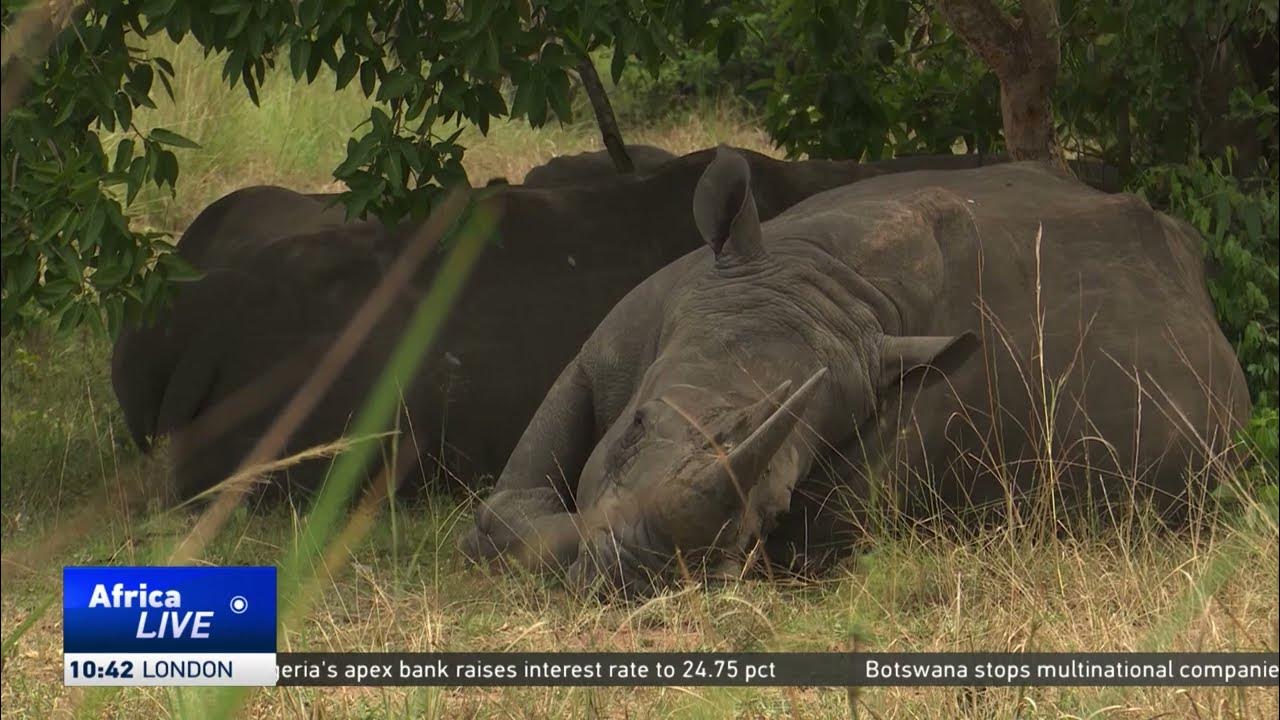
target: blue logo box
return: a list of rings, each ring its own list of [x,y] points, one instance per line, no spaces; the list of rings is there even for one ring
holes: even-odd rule
[[[64,567],[63,653],[276,653],[277,592],[276,567]]]

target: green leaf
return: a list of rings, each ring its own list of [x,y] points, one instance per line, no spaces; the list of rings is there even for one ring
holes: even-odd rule
[[[572,119],[572,110],[569,97],[570,90],[569,85],[569,79],[567,73],[560,71],[551,75],[547,93],[548,100],[552,108],[561,122],[570,123]]]
[[[379,89],[377,96],[377,100],[386,101],[402,97],[415,85],[415,78],[401,69],[396,69],[386,78]]]
[[[260,107],[260,100],[257,88],[257,82],[253,73],[251,65],[246,65],[242,70],[242,80],[252,103],[256,107]]]
[[[189,282],[201,279],[205,275],[186,261],[183,257],[172,251],[159,256],[158,262],[165,268],[167,280],[178,282]]]
[[[153,128],[149,134],[149,138],[154,141],[163,145],[192,149],[200,149],[201,145],[173,131],[163,128]]]
[[[63,207],[58,213],[51,222],[48,223],[38,237],[36,241],[37,246],[47,245],[56,235],[64,230],[73,212],[77,210],[75,207]]]
[[[360,67],[360,59],[356,52],[352,51],[346,51],[338,64],[336,71],[336,89],[341,90],[347,86],[351,81]]]
[[[298,18],[300,25],[304,28],[313,28],[317,23],[324,4],[323,0],[302,0],[298,5]]]
[[[501,94],[497,89],[492,86],[485,84],[474,87],[475,94],[482,110],[491,116],[500,117],[507,114],[507,109],[506,104]]]
[[[738,50],[741,44],[742,38],[742,30],[741,25],[735,23],[728,26],[725,31],[721,33],[717,43],[717,59],[722,64],[728,62]]]
[[[377,77],[377,66],[373,60],[365,60],[360,67],[360,78],[361,90],[366,97],[373,95],[375,89]]]
[[[160,78],[161,82],[165,90],[167,96],[172,102],[175,98],[170,78],[171,74],[167,74],[161,73]]]
[[[118,262],[101,266],[96,269],[91,277],[93,284],[101,290],[111,289],[119,286],[130,273],[131,265]]]
[[[1220,240],[1228,233],[1232,219],[1229,199],[1225,193],[1219,192],[1216,199],[1217,221],[1215,229],[1215,236]]]
[[[299,38],[292,42],[290,48],[290,70],[293,77],[296,80],[300,79],[307,70],[311,45],[309,41],[303,38]]]
[[[241,0],[221,0],[223,1],[213,4],[209,9],[210,14],[215,15],[230,15],[239,12],[243,6]]]
[[[625,36],[619,36],[614,51],[610,64],[611,78],[615,84],[620,83],[627,59],[629,53],[626,49],[627,41]]]
[[[1242,216],[1247,234],[1249,239],[1255,241],[1260,241],[1264,239],[1261,216],[1259,211],[1257,205],[1251,203],[1244,206],[1242,210]]]
[[[173,191],[176,191],[176,182],[178,178],[179,168],[176,157],[171,151],[163,150],[157,154],[154,178],[157,185],[168,184]]]
[[[122,93],[117,95],[115,106],[115,112],[120,128],[126,130],[132,127],[132,115],[133,107],[127,95]]]

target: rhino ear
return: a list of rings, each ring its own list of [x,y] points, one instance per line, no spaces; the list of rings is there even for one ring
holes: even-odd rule
[[[978,349],[978,339],[972,332],[966,331],[956,336],[884,336],[881,352],[880,388],[886,388],[918,377],[925,386],[954,372]]]
[[[697,183],[693,201],[693,212],[696,225],[703,239],[713,250],[717,259],[750,259],[764,254],[760,224],[750,182],[750,166],[740,153],[722,145],[717,148],[715,157]]]

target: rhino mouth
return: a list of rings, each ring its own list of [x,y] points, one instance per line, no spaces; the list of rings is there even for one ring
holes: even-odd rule
[[[715,539],[704,547],[694,549],[674,546],[667,542],[660,543],[668,549],[656,550],[654,541],[641,542],[631,533],[617,533],[606,529],[598,530],[580,543],[576,557],[567,570],[564,583],[570,591],[584,598],[638,600],[649,598],[676,583],[688,583],[723,575],[730,569],[742,567],[735,554],[738,544],[733,541],[741,528],[738,522],[730,521],[721,525]]]
[[[582,541],[576,558],[567,570],[566,583],[569,589],[580,596],[610,599],[619,596],[626,598],[641,598],[650,596],[667,583],[663,582],[670,574],[671,556],[657,551],[649,545],[637,543],[635,538],[626,537],[609,529],[600,529]]]

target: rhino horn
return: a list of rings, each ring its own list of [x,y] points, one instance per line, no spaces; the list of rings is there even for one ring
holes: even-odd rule
[[[775,410],[764,419],[747,438],[729,452],[727,458],[716,463],[711,481],[727,505],[745,501],[750,492],[763,476],[770,462],[796,427],[826,370],[825,366],[815,372]],[[790,386],[789,381],[757,403],[753,410],[767,404],[771,405],[774,397],[783,394]]]
[[[784,400],[789,396],[792,385],[791,380],[787,380],[749,407],[744,413],[747,426],[753,430],[762,426],[769,419]]]

